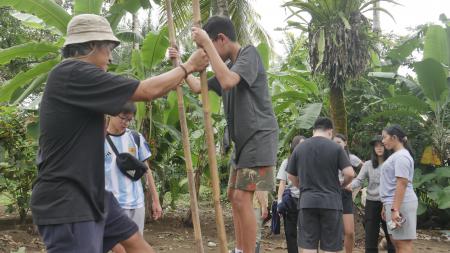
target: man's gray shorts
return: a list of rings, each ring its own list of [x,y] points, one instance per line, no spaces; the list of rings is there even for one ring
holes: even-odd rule
[[[96,221],[91,221],[49,225],[39,225],[38,229],[47,248],[47,253],[78,253],[85,252],[94,253],[107,252],[115,245],[120,242],[129,238],[138,231],[138,227],[124,212],[111,192],[105,191],[105,210],[103,219]]]
[[[341,251],[343,247],[343,229],[342,210],[311,208],[303,208],[299,210],[298,223],[298,246],[303,249],[307,249],[311,250],[318,249],[319,243],[320,241],[320,249],[324,251],[329,251],[334,252]]]

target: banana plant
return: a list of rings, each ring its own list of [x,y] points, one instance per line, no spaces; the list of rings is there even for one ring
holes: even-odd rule
[[[46,81],[47,73],[62,60],[59,51],[63,43],[67,30],[67,26],[72,16],[63,8],[51,0],[0,0],[0,7],[10,7],[15,10],[12,14],[26,25],[36,28],[48,28],[61,38],[53,44],[45,42],[30,42],[0,50],[0,65],[4,65],[17,58],[31,58],[38,59],[40,62],[32,66],[28,71],[21,73],[12,79],[0,84],[0,103],[10,103],[17,104],[21,102],[31,93],[41,87]],[[140,35],[131,33],[130,31],[118,31],[117,26],[126,12],[135,12],[140,8],[150,8],[150,2],[147,0],[117,0],[109,9],[107,13],[101,13],[104,0],[74,0],[74,15],[85,13],[100,14],[107,16],[117,36],[123,40],[139,40]]]
[[[423,39],[423,60],[411,63],[418,78],[414,79],[401,76],[392,72],[381,72],[369,73],[369,75],[380,78],[397,79],[398,82],[405,83],[410,90],[410,94],[398,94],[392,93],[390,97],[383,100],[384,104],[395,105],[398,107],[391,110],[387,110],[372,116],[370,118],[385,116],[402,114],[414,117],[421,123],[431,122],[432,126],[432,137],[434,146],[438,152],[442,161],[444,158],[446,149],[450,143],[450,132],[448,128],[450,121],[449,104],[450,106],[450,88],[449,71],[450,43],[448,35],[450,32],[450,28],[447,23],[445,28],[439,25],[431,25],[426,27]],[[401,49],[397,48],[394,50],[405,50],[412,52],[410,45],[404,45],[410,49]]]
[[[420,215],[426,212],[428,207],[433,207],[441,209],[445,209],[450,210],[450,167],[444,167],[438,168],[434,171],[427,174],[423,174],[421,170],[415,170],[414,177],[413,187],[420,197],[419,206],[417,214]]]

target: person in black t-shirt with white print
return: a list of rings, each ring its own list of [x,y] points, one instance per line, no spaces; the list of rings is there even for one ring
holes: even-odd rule
[[[38,158],[38,175],[33,187],[31,199],[31,208],[34,222],[37,226],[49,253],[60,252],[86,252],[93,253],[106,252],[119,242],[124,246],[127,252],[155,252],[138,232],[136,224],[125,215],[111,192],[105,191],[104,146],[104,114],[115,115],[119,114],[124,104],[129,100],[138,101],[151,100],[162,96],[178,86],[189,73],[202,70],[208,65],[208,59],[203,50],[197,50],[185,64],[166,73],[141,81],[131,79],[106,72],[112,56],[112,50],[121,43],[114,35],[109,23],[104,17],[90,14],[81,14],[73,17],[68,26],[67,35],[62,52],[65,59],[50,71],[40,106],[40,133]]]
[[[298,244],[304,253],[316,253],[320,242],[320,249],[326,252],[337,252],[342,250],[343,246],[343,230],[341,189],[350,183],[354,173],[348,157],[343,148],[331,140],[333,133],[333,125],[330,119],[326,118],[318,118],[314,124],[313,136],[297,146],[290,157],[287,168],[289,175],[289,180],[300,189],[300,194],[298,224]],[[339,171],[342,171],[344,178],[342,185],[339,180]]]

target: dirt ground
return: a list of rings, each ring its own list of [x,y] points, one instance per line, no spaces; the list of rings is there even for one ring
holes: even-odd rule
[[[156,222],[152,221],[147,224],[144,234],[145,239],[155,248],[157,252],[184,253],[195,253],[195,247],[193,242],[194,234],[193,229],[184,227],[182,223],[182,217],[186,214],[187,208],[178,208],[175,210],[165,210],[166,214],[162,220]],[[17,221],[13,216],[7,216],[0,211],[0,253],[18,252],[23,253],[45,252],[44,247],[38,235],[30,224],[24,225],[16,225]],[[200,215],[202,230],[202,235],[205,252],[218,253],[220,249],[216,246],[209,247],[208,244],[218,244],[216,234],[214,210],[213,206],[203,202],[200,207]],[[450,242],[442,240],[436,232],[428,231],[419,231],[419,239],[415,243],[415,252],[420,253],[439,253],[450,252]],[[263,231],[262,252],[271,252],[276,253],[287,252],[283,235],[270,235],[270,228],[266,226]],[[228,206],[223,206],[229,247],[231,249],[233,245],[233,230],[230,210]],[[357,246],[354,253],[363,253],[363,239],[358,239]]]

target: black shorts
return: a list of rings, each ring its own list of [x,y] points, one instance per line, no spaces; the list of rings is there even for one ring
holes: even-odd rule
[[[298,219],[298,246],[304,249],[308,249],[312,250],[317,249],[320,241],[320,249],[324,251],[330,251],[334,252],[343,250],[343,229],[342,210],[312,208],[303,208],[305,209],[300,209]]]
[[[353,205],[352,192],[344,190],[342,190],[342,198],[343,210],[343,214],[353,214]]]
[[[138,227],[124,212],[111,192],[105,191],[105,209],[104,218],[100,220],[50,225],[38,225],[39,232],[42,237],[47,249],[47,253],[68,252],[66,253],[85,252],[94,253],[107,252],[115,245],[120,242],[129,238],[138,231]]]

